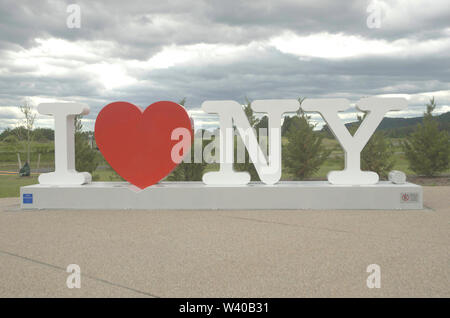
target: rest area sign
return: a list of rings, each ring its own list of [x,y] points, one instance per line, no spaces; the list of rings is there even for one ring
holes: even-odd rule
[[[90,173],[75,171],[74,130],[74,116],[89,114],[89,106],[77,103],[43,103],[38,106],[38,111],[42,114],[53,116],[55,125],[55,171],[39,175],[39,185],[21,188],[22,195],[32,195],[33,201],[28,208],[111,208],[176,209],[297,209],[302,208],[319,209],[326,208],[413,209],[422,208],[422,187],[408,183],[397,185],[390,182],[380,182],[377,172],[361,170],[360,154],[387,112],[407,109],[407,101],[402,98],[389,98],[367,97],[356,102],[356,108],[367,114],[356,132],[352,136],[337,114],[351,107],[349,100],[341,98],[325,99],[305,99],[301,105],[296,99],[281,99],[255,100],[251,105],[252,111],[268,116],[268,151],[266,155],[260,147],[256,133],[252,128],[242,106],[238,102],[230,100],[203,102],[201,107],[204,112],[217,115],[219,119],[218,145],[219,163],[217,171],[204,172],[201,182],[161,182],[188,154],[194,138],[193,123],[184,107],[171,101],[158,101],[143,109],[127,102],[114,102],[107,105],[98,113],[95,125],[95,140],[100,151],[110,165],[127,183],[93,182]],[[328,172],[327,181],[280,182],[282,171],[281,125],[284,114],[296,112],[301,108],[304,112],[316,112],[320,114],[344,150],[346,167],[342,170]],[[250,182],[249,172],[234,170],[236,133],[239,134],[260,179],[259,183]],[[404,200],[405,194],[418,198],[414,203]],[[64,197],[65,201],[55,194],[58,190]]]

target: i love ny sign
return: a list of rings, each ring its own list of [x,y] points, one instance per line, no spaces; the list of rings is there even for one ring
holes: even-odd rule
[[[140,189],[144,189],[157,183],[168,175],[182,160],[189,151],[193,140],[193,124],[186,110],[179,104],[168,101],[159,101],[143,109],[126,102],[116,102],[106,105],[98,114],[95,125],[95,139],[101,153],[115,171],[126,180]],[[250,175],[246,172],[238,172],[233,169],[234,155],[235,130],[240,135],[259,176],[262,182],[271,186],[280,180],[282,171],[281,132],[281,123],[284,114],[298,111],[300,104],[296,99],[279,99],[277,100],[256,100],[250,105],[254,112],[263,113],[268,116],[268,129],[269,153],[266,157],[258,144],[257,137],[248,120],[241,105],[234,101],[205,101],[202,105],[203,112],[219,114],[219,146],[220,166],[218,171],[208,172],[203,175],[203,182],[207,185],[241,186],[250,183]],[[328,180],[331,184],[354,185],[376,184],[380,180],[376,172],[360,170],[360,153],[387,112],[406,109],[408,104],[404,98],[383,98],[369,97],[357,101],[356,107],[367,114],[356,133],[352,136],[338,116],[338,112],[346,110],[351,106],[347,99],[306,99],[300,107],[306,112],[319,112],[345,151],[345,168],[341,171],[331,171],[328,175]],[[38,106],[40,114],[53,115],[55,123],[55,171],[39,175],[39,183],[51,185],[80,185],[91,182],[91,175],[86,172],[75,172],[74,141],[74,120],[76,115],[86,115],[90,112],[88,106],[76,103],[45,103]]]

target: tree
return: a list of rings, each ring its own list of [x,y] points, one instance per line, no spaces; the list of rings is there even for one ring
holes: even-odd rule
[[[194,161],[194,152],[191,148],[190,150],[186,155],[191,157],[191,162],[186,162],[182,161],[172,172],[167,178],[168,180],[173,181],[202,181],[203,172],[206,166],[206,162],[196,163]]]
[[[249,173],[251,177],[251,180],[255,181],[259,181],[259,176],[254,165],[250,160],[250,158],[247,149],[245,149],[245,158],[244,162],[240,163],[237,162],[237,145],[239,136],[235,136],[234,151],[235,161],[234,168],[238,171],[244,171]],[[251,107],[251,102],[246,96],[245,101],[244,112],[247,117],[251,127],[256,129],[259,128],[268,128],[266,127],[262,127],[259,124],[260,121],[254,116],[254,113]],[[258,131],[256,135],[258,137]]]
[[[24,126],[24,127],[26,131],[26,144],[27,162],[30,163],[31,143],[32,143],[33,131],[36,115],[31,106],[30,106],[26,101],[24,105],[20,106],[20,110],[24,116],[24,118],[19,124],[20,126]],[[19,138],[20,140],[20,135]]]
[[[6,137],[3,140],[3,142],[13,145],[14,145],[18,144],[19,140],[16,136],[12,135],[10,135]]]
[[[4,144],[5,142],[6,147],[4,147],[4,150],[8,151],[6,152],[11,152],[15,154],[19,152],[20,146],[19,140],[17,137],[17,136],[11,134],[3,139]],[[19,164],[19,170],[21,167],[20,162]]]
[[[247,117],[251,127],[255,127],[258,123],[259,120],[255,117],[253,110],[251,107],[251,103],[252,103],[248,97],[245,97],[245,101],[244,112]]]
[[[410,169],[419,175],[433,176],[449,168],[450,144],[448,131],[439,131],[439,125],[432,114],[436,106],[434,96],[426,106],[427,107],[422,124],[418,124],[415,130],[403,144],[406,158],[409,162]]]
[[[33,132],[33,138],[35,141],[42,142],[54,141],[54,130],[49,128],[35,128]]]
[[[373,171],[377,173],[383,178],[387,178],[388,174],[391,170],[395,163],[394,154],[394,150],[392,145],[381,131],[376,131],[371,137],[361,152],[361,169],[364,171]],[[365,115],[363,116],[358,116],[358,122],[350,126],[349,130],[354,136],[354,134],[364,119]]]
[[[12,134],[12,130],[11,128],[7,128],[3,130],[0,134],[0,141],[5,141],[3,140],[8,137]]]
[[[323,138],[320,133],[314,131],[315,125],[310,124],[310,117],[300,110],[295,116],[291,117],[289,127],[286,134],[288,141],[287,145],[284,146],[284,151],[283,160],[288,172],[292,173],[297,179],[304,179],[313,175],[320,167],[330,154],[331,150],[322,145],[322,140]],[[300,106],[304,99],[300,98],[299,99]]]
[[[176,167],[167,178],[168,180],[173,181],[202,181],[203,172],[206,166],[206,162],[194,163],[194,153],[192,147],[185,156],[191,156],[190,162],[185,162],[183,161],[179,164]],[[187,98],[183,98],[179,103],[180,105],[184,106]],[[193,147],[194,141],[193,139],[190,146]],[[204,145],[203,143],[202,148],[203,150]],[[194,127],[191,128],[194,130]]]
[[[12,129],[10,128],[6,128],[0,135],[0,140],[4,140],[7,137],[11,135],[15,136],[19,141],[23,141],[26,135],[26,131],[25,127],[21,126],[21,121],[18,121],[16,127]]]
[[[281,135],[285,137],[294,120],[295,116],[294,117],[290,116],[284,116],[283,125],[282,123],[281,130]]]
[[[89,133],[81,131],[83,126],[81,120],[82,116],[80,115],[75,117],[75,169],[80,172],[86,172],[93,173],[98,166],[97,153],[95,149],[91,148],[89,141]]]
[[[256,123],[254,127],[255,127],[257,133],[259,133],[259,129],[268,129],[268,116],[263,116],[263,117],[259,119],[257,123]]]
[[[364,148],[361,153],[361,169],[364,171],[373,171],[380,175],[379,176],[383,178],[387,178],[388,174],[392,169],[395,163],[394,153],[394,149],[392,145],[384,135],[381,131],[374,133]]]

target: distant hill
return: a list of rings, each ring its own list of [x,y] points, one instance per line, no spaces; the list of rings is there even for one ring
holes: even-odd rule
[[[380,124],[379,129],[384,130],[403,127],[414,126],[420,123],[422,123],[423,119],[423,115],[422,117],[406,118],[393,118],[385,117]],[[434,117],[440,124],[448,127],[450,124],[450,112],[448,112]]]
[[[410,134],[414,130],[417,125],[423,121],[423,116],[419,117],[409,118],[393,118],[385,117],[380,124],[377,129],[378,130],[384,131],[387,137],[404,137]],[[446,130],[450,132],[450,112],[448,112],[434,117],[439,123],[439,128],[442,130]],[[327,125],[324,125],[321,131],[326,134],[330,134]],[[353,126],[357,122],[346,123],[347,128]]]

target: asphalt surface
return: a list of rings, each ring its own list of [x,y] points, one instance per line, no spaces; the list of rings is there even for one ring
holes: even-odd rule
[[[450,187],[424,187],[425,210],[420,211],[72,211],[20,211],[18,198],[0,199],[0,297],[450,297],[449,245],[450,241]],[[70,289],[65,285],[68,274],[65,270],[70,263],[81,267],[81,288]],[[369,275],[366,271],[368,264],[378,264],[381,269],[381,288],[368,288],[366,282]]]

